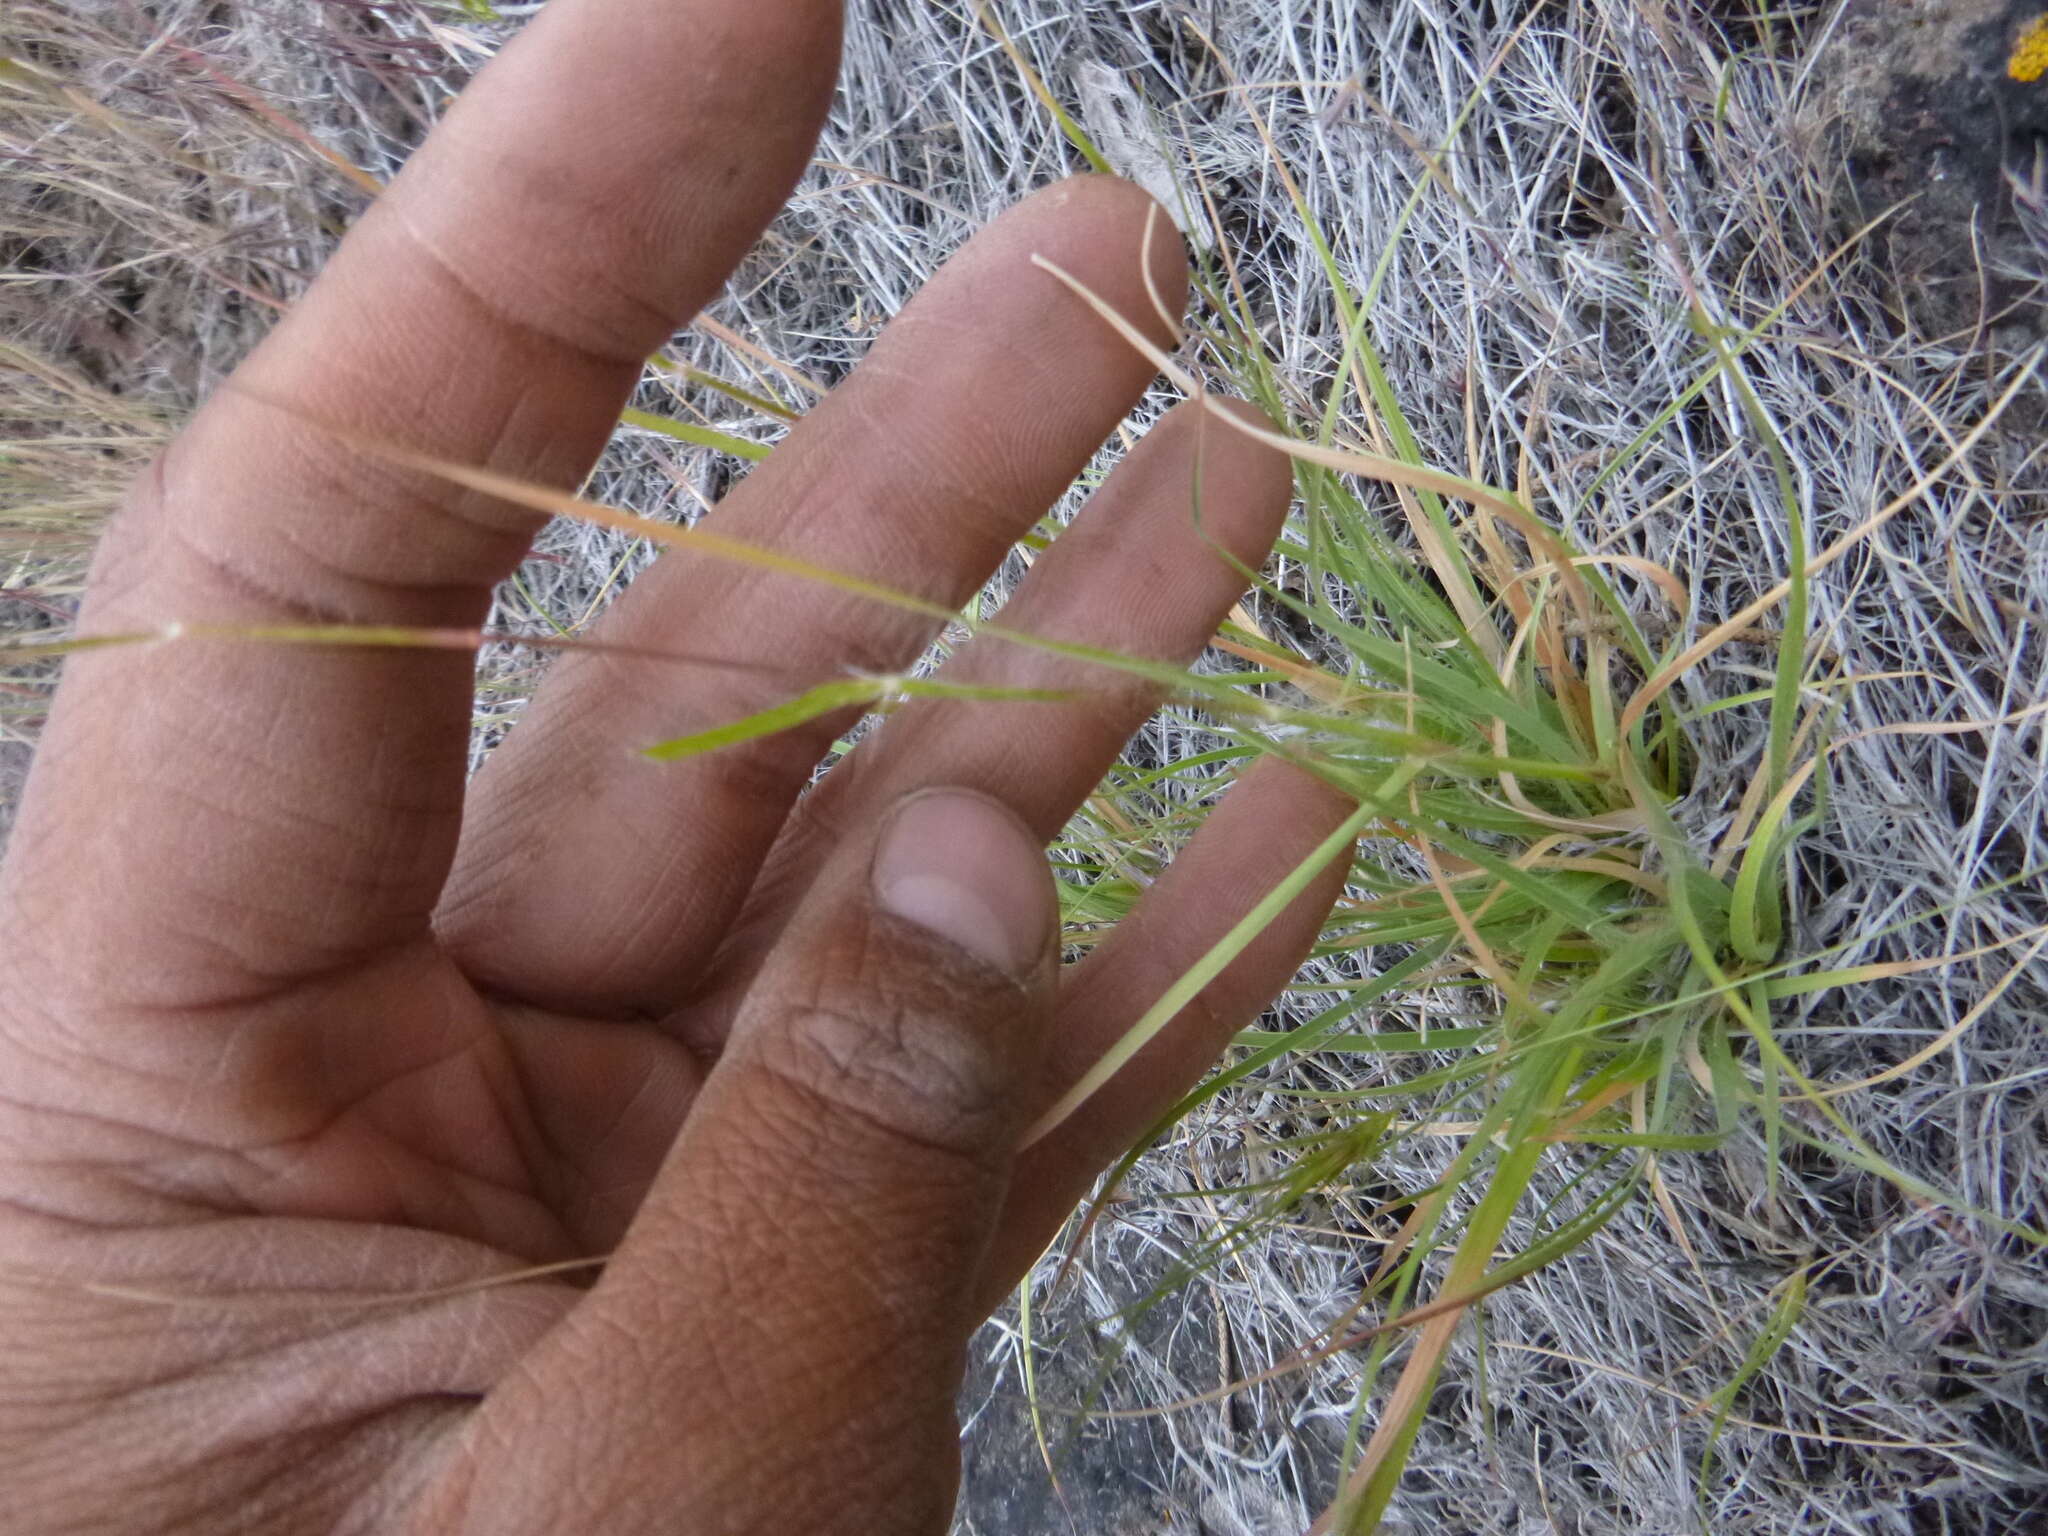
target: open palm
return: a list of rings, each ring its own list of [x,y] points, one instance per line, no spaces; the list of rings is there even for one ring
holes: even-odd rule
[[[1108,944],[1061,976],[1043,850],[1156,701],[1139,685],[987,640],[947,664],[951,679],[1075,691],[1065,704],[927,703],[905,708],[806,794],[843,717],[667,766],[633,751],[852,670],[900,670],[932,639],[920,618],[766,569],[669,556],[606,616],[602,649],[563,660],[510,742],[465,786],[472,662],[462,650],[195,640],[79,656],[65,679],[0,883],[0,1477],[25,1530],[931,1530],[951,1506],[950,1409],[967,1332],[1023,1270],[1103,1164],[1165,1107],[1292,970],[1332,896],[1333,870],[1080,1114],[1020,1155],[1020,1129],[1333,826],[1345,807],[1287,768],[1253,772]],[[463,100],[285,323],[142,481],[97,561],[82,626],[111,634],[179,622],[473,628],[535,531],[531,513],[360,451],[365,439],[565,487],[589,469],[647,355],[707,301],[804,167],[837,65],[837,0],[557,0]],[[1029,258],[1043,253],[1132,315],[1185,284],[1177,252],[1144,252],[1148,200],[1122,182],[1055,185],[988,228],[897,319],[869,357],[712,516],[734,537],[958,606],[1073,477],[1145,387],[1150,366]],[[1161,659],[1193,656],[1238,593],[1231,555],[1256,564],[1285,513],[1286,462],[1185,407],[1146,437],[1005,610],[1011,627]]]

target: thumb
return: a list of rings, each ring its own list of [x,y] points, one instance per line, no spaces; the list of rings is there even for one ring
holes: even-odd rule
[[[522,1531],[553,1488],[577,1488],[577,1527],[611,1532],[769,1530],[943,1533],[958,1482],[954,1409],[985,1251],[1005,1196],[1025,1105],[1019,1088],[1037,1081],[1055,990],[1057,906],[1042,847],[1014,813],[978,793],[937,789],[902,800],[873,838],[844,847],[813,888],[752,990],[664,1170],[605,1277],[514,1381],[487,1405],[473,1445],[508,1463],[467,1480],[472,1528]]]

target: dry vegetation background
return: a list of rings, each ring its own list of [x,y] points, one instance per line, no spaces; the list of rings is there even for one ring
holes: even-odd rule
[[[1812,623],[1842,736],[1915,722],[1958,729],[1868,736],[1833,755],[1827,812],[1792,863],[1793,945],[1842,966],[1961,955],[1953,964],[1806,999],[1780,1036],[1813,1079],[1840,1082],[1927,1059],[1839,1106],[1885,1160],[1953,1200],[1915,1201],[1869,1173],[1788,1144],[1773,1186],[1757,1132],[1663,1166],[1670,1202],[1635,1206],[1567,1260],[1492,1299],[1456,1341],[1388,1527],[1454,1533],[2023,1531],[2048,1527],[2048,1271],[1996,1221],[2048,1224],[2048,1079],[2043,807],[2048,552],[2040,366],[2043,170],[1985,168],[1939,121],[1941,78],[1974,28],[2008,29],[2020,12],[1993,4],[1789,8],[1626,0],[1522,6],[1479,0],[1000,0],[1018,45],[1127,171],[1206,188],[1290,388],[1318,390],[1342,333],[1254,112],[1361,281],[1420,179],[1429,184],[1390,262],[1373,334],[1428,457],[1508,475],[1526,457],[1543,506],[1580,544],[1647,556],[1683,576],[1702,629],[1774,585],[1787,564],[1768,466],[1725,388],[1659,417],[1703,369],[1687,298],[1740,327],[1788,305],[1751,354],[1753,382],[1790,456],[1800,505],[1825,541],[1932,473],[2001,396],[2005,417],[1891,523],[1814,583]],[[425,0],[19,0],[0,6],[0,453],[0,625],[22,635],[62,630],[95,529],[136,464],[263,331],[527,5],[493,21]],[[1163,1301],[1134,1311],[1224,1216],[1206,1188],[1270,1173],[1292,1108],[1263,1084],[1210,1105],[1149,1158],[1057,1288],[1046,1265],[1028,1340],[1013,1310],[983,1334],[969,1399],[967,1529],[1299,1531],[1330,1497],[1359,1376],[1343,1354],[1219,1399],[1131,1418],[1278,1366],[1349,1305],[1389,1234],[1374,1205],[1441,1172],[1456,1132],[1410,1142],[1403,1165],[1363,1167]],[[761,356],[829,385],[945,254],[994,211],[1078,163],[964,0],[853,0],[846,81],[809,182],[714,313],[743,350],[699,328],[674,355],[801,409],[805,395]],[[558,525],[501,599],[498,623],[528,630],[582,624],[646,556],[605,533]],[[690,517],[742,467],[717,451],[625,429],[595,489],[652,516]],[[0,818],[29,756],[48,676],[0,667]],[[1755,767],[1755,719],[1735,709],[1699,716],[1700,806]],[[1769,633],[1730,649],[1688,685],[1694,709],[1769,684]],[[515,716],[536,665],[521,651],[481,667],[479,751]],[[654,381],[643,405],[765,443],[773,420]],[[1333,1055],[1298,1069],[1297,1084],[1369,1095],[1379,1064]],[[1753,1376],[1744,1367],[1795,1271],[1810,1287],[1795,1326]],[[1202,745],[1186,721],[1153,727],[1133,750],[1166,763]],[[1933,194],[1808,281],[1888,198]],[[1583,498],[1592,473],[1652,428],[1629,474]],[[1048,1481],[1024,1397],[1029,1358],[1058,1487]],[[1462,129],[1452,123],[1492,59],[1500,65]],[[1550,1188],[1582,1171],[1560,1147]]]

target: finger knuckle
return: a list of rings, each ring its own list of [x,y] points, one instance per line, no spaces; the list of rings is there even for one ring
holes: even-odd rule
[[[878,1007],[860,1013],[822,1003],[793,1009],[785,1018],[781,1051],[772,1058],[772,1069],[822,1112],[864,1126],[876,1135],[924,1154],[982,1163],[1000,1142],[1010,1116],[1000,1070],[987,1048],[956,1022],[895,1000],[877,999]]]

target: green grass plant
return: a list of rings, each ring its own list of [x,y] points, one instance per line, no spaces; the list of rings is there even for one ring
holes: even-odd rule
[[[1571,1253],[1637,1195],[1681,1220],[1660,1186],[1659,1161],[1712,1151],[1745,1115],[1762,1124],[1771,1174],[1788,1139],[1828,1152],[1930,1202],[1960,1203],[1889,1165],[1833,1106],[1841,1090],[1810,1083],[1775,1035],[1784,1000],[1869,977],[1789,950],[1784,871],[1800,840],[1825,817],[1833,718],[1827,660],[1807,634],[1808,583],[1956,465],[2019,391],[2016,382],[1948,458],[1832,546],[1812,550],[1793,470],[1746,360],[1792,299],[1739,328],[1696,286],[1688,317],[1701,351],[1695,383],[1590,480],[1588,498],[1628,471],[1633,454],[1709,386],[1732,390],[1778,488],[1788,567],[1766,597],[1691,639],[1685,581],[1641,558],[1575,548],[1534,496],[1526,462],[1513,484],[1492,483],[1479,454],[1455,471],[1428,462],[1373,340],[1374,310],[1405,216],[1375,260],[1340,261],[1248,95],[1245,102],[1322,269],[1345,342],[1317,398],[1285,382],[1218,228],[1197,280],[1201,311],[1189,355],[1154,360],[1190,394],[1213,378],[1283,423],[1301,502],[1279,554],[1296,579],[1257,585],[1288,640],[1244,625],[1224,632],[1224,647],[1259,668],[1234,680],[1248,696],[1304,699],[1282,734],[1235,712],[1210,719],[1228,743],[1213,760],[1279,753],[1343,790],[1360,808],[1337,838],[1354,849],[1350,895],[1333,914],[1318,952],[1365,956],[1367,981],[1294,1029],[1247,1031],[1238,1058],[1175,1107],[1158,1132],[1255,1074],[1284,1083],[1286,1062],[1328,1052],[1372,1061],[1378,1086],[1317,1095],[1283,1179],[1246,1194],[1252,1214],[1218,1233],[1206,1263],[1408,1138],[1462,1118],[1462,1148],[1439,1183],[1395,1203],[1407,1215],[1350,1313],[1375,1310],[1376,1324],[1303,1342],[1301,1363],[1344,1346],[1366,1354],[1341,1490],[1315,1531],[1376,1530],[1394,1495],[1452,1334],[1487,1294]],[[1738,640],[1767,650],[1769,687],[1712,704],[1760,713],[1768,744],[1749,782],[1735,781],[1719,841],[1702,847],[1672,814],[1692,788],[1695,752],[1674,686]],[[1279,908],[1257,911],[1177,984],[1052,1116],[1056,1120],[1169,1019]],[[1746,1383],[1786,1339],[1806,1294],[1800,1268],[1712,1404],[1709,1447]],[[1137,892],[1111,873],[1123,852],[1093,837],[1068,845],[1068,871],[1104,870],[1102,890],[1082,879],[1070,916],[1108,923]],[[1186,826],[1153,832],[1157,803],[1145,774],[1111,776],[1096,819],[1171,844]],[[1567,1145],[1587,1168],[1568,1197],[1533,1211],[1539,1168]],[[1429,991],[1460,993],[1486,1025],[1432,1030]],[[1405,1002],[1418,1012],[1413,1030],[1360,1030],[1353,1022]],[[1669,639],[1652,645],[1638,619],[1644,600],[1665,605]],[[1435,1123],[1396,1121],[1387,1104],[1421,1098]],[[1102,159],[1064,112],[1056,124],[1092,164]],[[1040,101],[1051,94],[1004,39]],[[1407,212],[1438,188],[1419,174]],[[1105,314],[1137,346],[1136,328]]]

